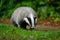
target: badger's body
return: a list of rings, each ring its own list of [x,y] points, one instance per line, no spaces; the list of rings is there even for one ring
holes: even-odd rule
[[[37,17],[37,16],[35,12],[32,8],[28,7],[19,7],[21,8],[17,8],[12,15],[11,19],[11,23],[18,26],[18,27],[22,26],[26,27],[26,25],[33,26],[37,23],[34,21],[38,21],[34,19]],[[32,21],[30,19],[31,17]],[[29,19],[29,20],[28,21],[28,19]],[[29,21],[30,21],[30,22],[29,23]]]

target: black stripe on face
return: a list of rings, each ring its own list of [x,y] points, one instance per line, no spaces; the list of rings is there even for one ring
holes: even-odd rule
[[[27,17],[28,20],[32,27],[32,22],[31,18]],[[34,25],[38,24],[36,22],[36,17],[32,18],[34,19]]]
[[[31,18],[27,17],[28,20],[31,26],[32,26],[32,23]]]

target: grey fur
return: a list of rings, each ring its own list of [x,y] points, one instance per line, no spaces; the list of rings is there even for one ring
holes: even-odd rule
[[[30,17],[29,14],[32,13],[34,17],[37,17],[36,13],[32,8],[28,7],[20,7],[16,9],[13,13],[11,17],[11,22],[13,25],[15,22],[18,26],[19,27],[20,26],[19,22],[21,21],[26,17]],[[14,22],[14,23],[13,23],[13,22]]]

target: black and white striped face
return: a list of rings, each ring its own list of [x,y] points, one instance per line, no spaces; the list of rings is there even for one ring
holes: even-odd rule
[[[29,15],[31,16],[24,18],[24,19],[26,23],[30,26],[32,27],[30,28],[34,28],[37,23],[37,17],[36,17],[31,14]]]

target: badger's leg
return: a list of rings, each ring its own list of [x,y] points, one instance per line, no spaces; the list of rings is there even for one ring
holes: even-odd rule
[[[16,23],[18,27],[20,27],[19,23]]]
[[[16,21],[17,26],[20,27],[20,25],[18,21]]]
[[[17,26],[16,22],[12,20],[11,22],[14,26],[18,27]]]
[[[17,27],[18,26],[19,27],[21,26],[17,23],[16,22],[12,23]]]

